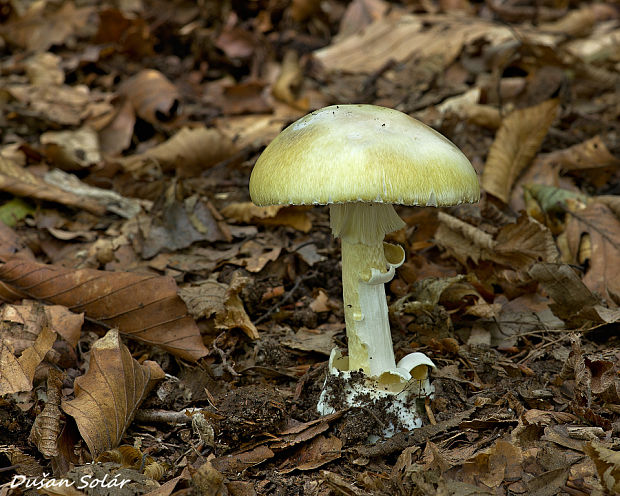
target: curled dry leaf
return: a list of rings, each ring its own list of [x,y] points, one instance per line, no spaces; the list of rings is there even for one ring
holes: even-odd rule
[[[120,91],[133,105],[137,115],[146,121],[155,125],[167,122],[176,117],[180,103],[180,95],[175,85],[166,78],[161,72],[151,69],[144,69],[121,85]]]
[[[47,458],[58,456],[59,452],[57,444],[57,439],[60,434],[60,424],[61,414],[60,410],[62,381],[62,373],[51,367],[48,372],[47,385],[47,399],[43,411],[36,417],[29,436],[29,441],[36,445],[40,452]]]
[[[568,245],[572,255],[576,259],[581,259],[582,241],[584,236],[589,236],[591,248],[590,254],[585,256],[581,263],[588,262],[589,267],[583,279],[584,284],[591,290],[599,294],[612,306],[620,306],[620,221],[605,204],[594,201],[581,210],[571,211],[566,227]]]
[[[263,207],[257,206],[251,202],[233,202],[226,206],[221,212],[224,216],[237,222],[248,224],[259,223],[269,225],[283,225],[292,227],[303,232],[309,232],[312,227],[312,223],[309,216],[307,207],[275,205]]]
[[[555,262],[560,258],[552,235],[548,228],[525,214],[521,215],[516,223],[506,224],[498,233],[495,239],[489,234],[461,220],[439,211],[438,216],[440,223],[435,235],[437,243],[447,249],[465,266],[470,258],[475,264],[482,260],[489,260],[501,265],[507,266],[514,270],[521,271],[527,270],[532,264],[540,261]]]
[[[548,263],[538,263],[529,268],[529,274],[532,278],[540,283],[555,303],[548,305],[553,313],[569,325],[576,327],[591,323],[600,324],[612,323],[620,321],[620,310],[611,310],[602,305],[599,297],[593,294],[569,265]]]
[[[21,104],[28,105],[28,114],[56,124],[70,126],[79,126],[84,120],[94,119],[113,111],[112,106],[105,100],[111,97],[105,96],[101,102],[95,95],[91,94],[87,86],[70,86],[66,85],[54,86],[6,85],[6,91]]]
[[[538,150],[551,124],[555,118],[559,101],[554,99],[543,102],[537,106],[516,110],[504,118],[489,152],[482,176],[482,185],[485,190],[506,203],[509,201],[511,191],[515,181],[524,169],[528,166]]]
[[[64,83],[65,79],[65,74],[60,65],[62,60],[60,56],[49,52],[35,53],[24,62],[26,73],[31,84],[43,86],[50,85],[60,85]]]
[[[602,485],[608,490],[610,494],[620,494],[620,452],[610,449],[598,442],[592,441],[583,446],[583,450],[594,462]]]
[[[7,446],[3,444],[0,448],[0,453],[7,456],[16,473],[30,477],[35,477],[43,475],[44,469],[35,458],[22,452],[19,448],[11,445]]]
[[[86,210],[96,215],[103,215],[106,207],[91,199],[82,197],[71,192],[65,191],[53,185],[49,184],[40,178],[34,175],[16,163],[0,156],[0,190],[19,196],[58,203],[68,206]]]
[[[134,339],[153,345],[158,345],[167,351],[183,358],[194,361],[207,354],[198,329],[193,319],[189,316],[185,305],[177,294],[177,286],[172,278],[123,272],[108,272],[89,269],[73,270],[51,265],[41,264],[16,257],[0,258],[0,280],[29,297],[66,306],[74,312],[84,312],[86,316],[110,327],[119,327],[122,333]]]
[[[94,458],[105,451],[116,447],[133,419],[136,411],[156,382],[164,378],[164,373],[155,362],[147,361],[142,364],[133,359],[127,347],[122,344],[117,330],[110,330],[105,336],[94,343],[91,350],[89,369],[86,374],[75,380],[75,399],[62,402],[62,409],[74,418],[81,434]]]
[[[16,352],[21,353],[26,347],[31,345],[43,328],[47,327],[56,332],[74,348],[77,344],[81,334],[81,329],[84,322],[84,315],[73,313],[65,307],[60,305],[43,305],[36,301],[25,300],[19,305],[5,304],[0,309],[0,322],[10,325],[11,329],[4,328],[3,341],[10,344]],[[13,332],[13,326],[17,326],[17,332]]]
[[[298,450],[296,456],[291,456],[287,462],[285,467],[280,469],[280,473],[289,473],[295,470],[301,470],[303,471],[316,469],[332,461],[341,457],[342,441],[334,436],[326,437],[322,435],[318,435],[312,439],[310,443],[302,445]]]
[[[139,171],[155,162],[165,171],[176,170],[180,176],[189,177],[198,175],[203,171],[230,157],[236,153],[236,148],[231,139],[224,135],[219,130],[201,127],[197,128],[184,128],[165,142],[143,153],[128,157],[120,162],[127,171]]]
[[[60,9],[53,10],[57,4],[37,3],[29,4],[30,8],[18,19],[3,26],[2,36],[12,43],[26,49],[30,52],[44,52],[53,45],[62,45],[65,41],[87,25],[90,16],[94,10],[94,7],[89,7],[76,8],[73,1],[62,2]]]
[[[287,51],[284,56],[280,72],[278,78],[272,86],[272,94],[278,99],[293,106],[307,111],[309,105],[308,101],[297,99],[294,93],[296,89],[303,80],[303,72],[299,62],[299,58],[296,52],[292,51]]]
[[[44,148],[44,152],[47,157],[55,166],[65,170],[78,170],[96,164],[101,160],[101,156],[99,148],[99,140],[96,132],[91,127],[84,127],[77,130],[57,131],[52,131],[44,133],[40,136],[40,141]]]
[[[214,279],[206,281],[199,286],[184,288],[179,291],[179,295],[186,303],[191,314],[196,318],[208,318],[215,314],[215,324],[220,329],[227,329],[239,328],[251,339],[259,339],[258,330],[252,322],[246,312],[239,294],[244,287],[250,282],[249,278],[242,276],[236,271],[229,286],[221,283]]]
[[[25,349],[19,358],[15,356],[10,346],[5,341],[0,342],[0,396],[2,395],[31,390],[33,385],[32,383],[36,368],[43,360],[47,352],[52,348],[57,336],[55,332],[44,326],[33,345]]]
[[[217,496],[225,496],[229,494],[224,483],[226,477],[213,466],[210,460],[208,460],[196,470],[194,472],[191,477],[191,483],[197,494],[201,494]]]

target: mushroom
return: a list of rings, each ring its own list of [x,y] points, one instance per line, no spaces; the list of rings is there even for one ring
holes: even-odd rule
[[[385,235],[406,226],[392,205],[446,206],[479,200],[479,185],[476,173],[468,160],[456,146],[433,129],[399,111],[372,105],[334,105],[317,110],[291,124],[269,144],[259,158],[252,172],[249,185],[251,200],[258,205],[283,205],[328,204],[330,208],[330,224],[334,236],[341,238],[343,297],[349,357],[343,357],[338,350],[333,350],[328,364],[331,375],[349,380],[353,371],[362,371],[364,381],[349,381],[345,401],[350,405],[360,405],[366,399],[391,398],[395,403],[394,410],[404,428],[413,428],[421,423],[408,396],[418,397],[430,394],[432,390],[428,380],[428,367],[434,367],[432,360],[420,353],[412,353],[395,363],[384,285],[392,279],[396,269],[404,262],[405,252],[401,246],[383,242]],[[325,387],[317,408],[324,414],[334,411],[333,400]],[[417,381],[418,390],[408,387],[413,378]]]

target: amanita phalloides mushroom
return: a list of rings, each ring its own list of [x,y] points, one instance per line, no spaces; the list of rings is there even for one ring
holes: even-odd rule
[[[258,159],[250,179],[250,196],[256,205],[288,205],[329,204],[332,235],[341,238],[343,296],[349,356],[343,357],[339,350],[333,350],[329,362],[330,374],[349,381],[345,394],[345,402],[351,406],[363,406],[364,402],[384,399],[403,428],[413,429],[421,424],[412,399],[431,394],[427,368],[435,365],[422,353],[409,354],[396,363],[393,349],[384,284],[392,280],[396,268],[404,262],[405,254],[401,246],[383,242],[385,235],[405,226],[392,205],[444,206],[479,201],[479,184],[475,171],[466,157],[455,145],[433,129],[399,111],[372,105],[334,105],[312,112],[289,126],[270,143]],[[317,408],[324,414],[334,411],[332,391],[325,387]],[[353,371],[363,372],[363,380],[350,380]]]

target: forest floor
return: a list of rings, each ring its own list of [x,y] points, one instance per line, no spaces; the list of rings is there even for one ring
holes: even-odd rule
[[[616,2],[456,0],[268,0],[207,2],[151,0],[0,0],[0,327],[0,494],[223,495],[618,495],[620,491],[620,11]],[[315,410],[332,348],[346,349],[339,242],[332,237],[327,206],[255,206],[249,201],[248,182],[256,158],[284,127],[317,108],[346,103],[375,104],[400,110],[438,130],[461,148],[480,176],[481,202],[450,208],[396,206],[407,227],[387,236],[406,250],[406,261],[386,288],[396,359],[418,350],[433,359],[433,398],[419,401],[423,427],[384,438],[386,418],[381,408],[344,408],[324,417]]]

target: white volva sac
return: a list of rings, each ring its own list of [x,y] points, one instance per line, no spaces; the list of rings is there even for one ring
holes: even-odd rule
[[[330,204],[330,223],[334,236],[341,238],[343,297],[349,356],[343,357],[339,350],[333,350],[329,362],[331,377],[346,381],[345,402],[350,406],[361,406],[370,401],[385,400],[401,427],[411,429],[420,426],[421,420],[415,409],[415,399],[433,393],[428,378],[428,368],[435,365],[422,353],[412,353],[395,363],[384,285],[393,279],[396,269],[404,262],[405,253],[402,247],[384,242],[384,236],[405,226],[391,204],[443,206],[479,200],[479,185],[475,171],[465,156],[447,139],[429,127],[401,112],[371,105],[336,105],[315,111],[289,126],[269,145],[258,159],[250,179],[250,195],[256,205],[307,204]],[[333,411],[329,376],[318,405],[319,412],[327,414]],[[351,375],[355,370],[364,373],[364,380],[353,381]],[[390,434],[398,425],[391,424],[383,434]]]

